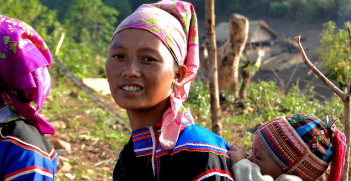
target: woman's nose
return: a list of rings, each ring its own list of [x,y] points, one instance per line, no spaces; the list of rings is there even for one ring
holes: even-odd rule
[[[124,70],[122,75],[124,76],[122,77],[129,78],[134,78],[132,77],[136,78],[140,77],[141,73],[140,71],[140,67],[137,60],[132,58],[128,59],[126,64],[125,65]]]

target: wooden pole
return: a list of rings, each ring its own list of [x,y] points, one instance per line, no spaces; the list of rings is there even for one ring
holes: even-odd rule
[[[206,0],[205,2],[205,6],[206,34],[206,39],[207,43],[206,44],[208,52],[208,56],[207,61],[208,59],[209,73],[209,84],[210,96],[211,110],[212,130],[216,135],[222,136],[221,110],[220,108],[219,99],[218,83],[217,60],[217,49],[216,42],[215,25],[214,2],[214,0]]]

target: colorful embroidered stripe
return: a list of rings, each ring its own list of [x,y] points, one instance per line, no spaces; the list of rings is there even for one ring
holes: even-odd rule
[[[5,180],[3,181],[10,181],[15,179],[21,176],[28,174],[34,173],[38,173],[44,176],[45,176],[49,177],[53,179],[53,172],[51,171],[38,166],[32,166],[30,167],[24,168],[20,170],[16,171],[6,175],[3,179]]]
[[[281,157],[279,153],[277,153],[277,151],[270,142],[265,132],[262,130],[261,133],[263,137],[266,141],[267,144],[270,148],[280,160],[281,161],[287,166],[289,166],[289,163],[288,163]]]
[[[148,128],[144,128],[142,129],[136,130],[132,132],[132,137],[133,137],[143,134],[149,133],[149,132]]]
[[[296,129],[295,130],[299,135],[303,135],[305,134],[313,128],[317,126],[320,122],[320,120],[316,120],[316,121],[311,122],[303,126]]]
[[[225,170],[215,169],[212,169],[208,170],[204,172],[199,175],[194,179],[192,180],[195,181],[200,181],[216,175],[223,177],[225,177],[232,181],[234,181],[233,177],[232,176],[229,171]]]
[[[15,137],[9,136],[4,137],[0,131],[0,142],[5,142],[7,141],[12,143],[18,146],[27,150],[33,151],[39,154],[45,158],[51,159],[48,153],[42,150],[38,147],[29,143],[25,142],[24,141],[19,139]]]
[[[313,178],[308,175],[304,174],[306,173],[302,171],[300,167],[300,166],[295,170],[298,171],[294,173],[299,176],[301,179],[306,180],[315,180],[318,178]],[[297,173],[299,174],[296,174]]]
[[[271,129],[274,131],[274,135],[277,137],[280,142],[280,145],[284,147],[285,149],[281,151],[283,151],[289,153],[290,156],[294,158],[295,161],[297,158],[291,150],[291,149],[288,148],[288,146],[284,140],[282,140],[281,136],[277,131],[278,127],[275,123],[275,126],[277,126],[277,129]],[[291,159],[290,157],[289,159]]]
[[[140,157],[150,155],[152,155],[152,149],[151,151],[140,153],[136,153],[136,157]]]
[[[133,142],[137,142],[138,141],[147,139],[151,138],[151,134],[146,135],[141,137],[135,138],[133,138]]]
[[[142,148],[138,149],[134,149],[134,151],[137,157],[148,155],[152,154],[153,149],[152,145],[151,147]]]
[[[161,150],[159,147],[158,150],[156,152],[156,157],[160,157],[168,154],[171,152]]]
[[[318,176],[322,174],[317,172],[312,168],[310,167],[304,162],[303,161],[300,167],[301,168],[303,168],[304,172],[305,173],[309,175],[311,177],[317,179],[320,177]]]
[[[228,153],[226,149],[213,145],[209,144],[195,143],[187,143],[180,145],[176,147],[175,148],[172,154],[174,154],[184,150],[189,151],[207,152],[210,152],[218,155],[222,155],[228,157]]]
[[[53,147],[50,153],[49,153],[51,161],[54,160],[57,155],[57,153]]]

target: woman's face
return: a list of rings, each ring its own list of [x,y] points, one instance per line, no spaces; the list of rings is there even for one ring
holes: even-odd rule
[[[172,83],[175,79],[174,62],[173,57],[162,41],[151,33],[143,30],[135,29],[126,29],[116,34],[112,42],[106,64],[106,70],[112,97],[119,106],[128,110],[140,110],[152,108],[169,97],[172,91]]]

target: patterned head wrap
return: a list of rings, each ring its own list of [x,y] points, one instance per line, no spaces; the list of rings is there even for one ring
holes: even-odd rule
[[[313,115],[301,113],[288,116],[280,117],[274,119],[261,126],[256,132],[257,136],[259,136],[261,143],[270,157],[279,167],[283,169],[284,173],[293,174],[298,176],[306,181],[313,181],[318,179],[326,170],[332,160],[331,171],[327,181],[336,180],[340,180],[342,176],[342,172],[346,153],[346,138],[344,134],[335,129],[331,128],[332,123],[327,125]]]
[[[190,3],[172,0],[165,0],[154,4],[146,4],[141,6],[131,15],[124,20],[117,28],[114,34],[115,35],[119,32],[126,29],[139,29],[147,31],[158,37],[168,49],[176,61],[178,65],[185,65],[188,71],[185,77],[182,81],[177,89],[171,96],[171,107],[164,113],[160,138],[161,146],[163,150],[173,149],[178,139],[179,134],[188,124],[194,124],[189,110],[183,108],[182,104],[186,101],[190,86],[190,81],[195,78],[199,67],[199,52],[198,39],[197,20],[194,8]]]
[[[0,15],[0,81],[1,97],[8,106],[19,115],[28,121],[29,121],[45,134],[54,134],[54,130],[51,124],[37,114],[42,107],[44,100],[48,95],[51,87],[51,80],[47,68],[52,64],[52,57],[48,48],[44,41],[32,27],[22,21],[6,17],[7,16]]]

